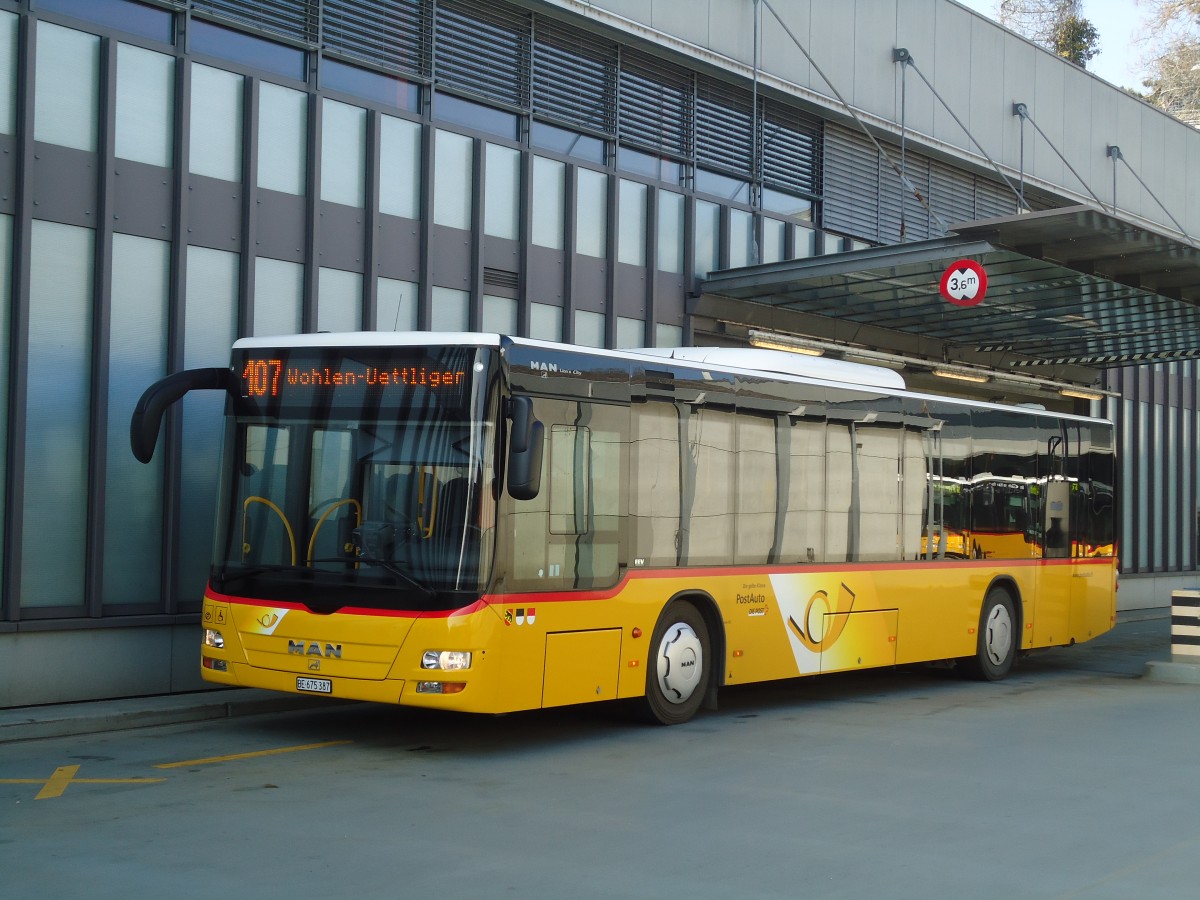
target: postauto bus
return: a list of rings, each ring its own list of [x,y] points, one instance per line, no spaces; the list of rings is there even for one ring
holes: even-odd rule
[[[715,702],[720,686],[926,661],[948,661],[979,679],[1002,679],[1022,652],[1094,638],[1115,624],[1113,429],[1108,421],[913,393],[892,370],[750,348],[607,351],[488,334],[364,333],[241,339],[234,344],[230,367],[181,371],[148,388],[130,423],[134,453],[148,461],[166,408],[191,390],[218,390],[228,396],[215,551],[203,603],[202,676],[215,683],[461,711],[493,713],[629,698],[653,721],[679,724]]]

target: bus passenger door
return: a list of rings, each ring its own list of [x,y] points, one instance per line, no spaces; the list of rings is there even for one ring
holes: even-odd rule
[[[1114,558],[1114,508],[1111,431],[1106,425],[1081,424],[1070,426],[1072,477],[1070,501],[1071,513],[1071,550],[1073,559],[1070,607],[1069,639],[1083,641],[1107,631],[1115,623]]]
[[[1036,518],[1042,564],[1038,568],[1039,573],[1036,614],[1034,624],[1034,643],[1038,646],[1065,644],[1069,639],[1069,624],[1074,566],[1069,562],[1071,555],[1071,483],[1068,479],[1070,449],[1066,430],[1056,423],[1039,427]]]

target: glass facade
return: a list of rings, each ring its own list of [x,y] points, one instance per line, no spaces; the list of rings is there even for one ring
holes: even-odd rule
[[[30,307],[28,329],[28,387],[26,396],[24,501],[21,518],[22,536],[20,599],[23,608],[82,605],[88,504],[79,501],[88,495],[89,425],[91,387],[94,231],[85,228],[35,220],[32,224],[30,259]]]
[[[139,464],[129,453],[129,421],[136,403],[147,385],[167,374],[167,344],[170,286],[170,243],[123,234],[112,235],[112,287],[109,332],[110,359],[108,372],[105,495],[119,502],[105,503],[102,600],[105,607],[142,606],[153,600],[161,590],[162,561],[159,546],[163,529],[163,458],[157,457],[148,465]]]
[[[362,208],[365,198],[365,151],[367,114],[365,109],[326,99],[323,104],[321,163],[321,200]]]
[[[307,122],[308,96],[303,92],[264,81],[259,86],[258,166],[257,181],[259,187],[295,195],[304,195],[306,190],[307,166]]]
[[[535,155],[533,162],[532,242],[536,245],[560,251],[564,246],[565,164]]]
[[[0,215],[0,347],[8,348],[10,344],[10,315],[12,272],[13,218],[9,215]],[[0,510],[7,507],[6,487],[7,481],[7,426],[10,403],[8,366],[0,366]],[[4,584],[4,554],[0,552],[0,587]],[[0,547],[5,538],[4,516],[0,516]]]
[[[336,332],[356,331],[361,329],[362,289],[363,278],[360,273],[322,267],[318,271],[318,286],[317,331]]]
[[[191,71],[190,171],[195,174],[233,182],[241,181],[242,163],[243,79],[242,75],[193,63]]]
[[[373,329],[383,331],[407,331],[416,330],[418,321],[418,287],[416,283],[381,277],[377,281],[377,314]]]
[[[607,174],[580,167],[577,171],[576,215],[576,253],[602,259],[607,257],[608,219],[608,178]]]
[[[20,20],[16,14],[0,11],[0,133],[10,135],[16,132],[16,87],[18,83],[19,40],[19,28]]]
[[[484,216],[484,231],[486,235],[511,240],[518,240],[520,232],[520,214],[521,154],[519,149],[487,143],[485,149],[486,182]]]
[[[195,622],[209,559],[223,402],[204,393],[189,396],[164,432],[151,467],[129,461],[128,414],[143,388],[163,373],[226,363],[237,336],[324,330],[494,330],[591,346],[679,346],[691,340],[686,306],[700,279],[715,269],[817,255],[823,249],[826,144],[821,120],[773,95],[758,98],[770,140],[731,136],[728,111],[751,109],[750,90],[659,60],[611,35],[609,57],[557,59],[515,41],[515,69],[472,64],[471,43],[493,32],[463,30],[460,59],[435,59],[419,20],[388,21],[390,40],[369,44],[325,18],[322,43],[302,29],[275,42],[267,25],[277,4],[259,4],[263,22],[248,30],[221,13],[165,2],[145,7],[145,19],[83,18],[87,4],[19,4],[20,12],[0,11],[0,139],[9,160],[0,173],[0,436],[0,631],[68,619],[90,628],[103,617],[156,616],[155,623]],[[1123,397],[1103,407],[1119,424],[1124,572],[1191,572],[1199,560],[1197,362],[1113,374],[1109,386]],[[458,24],[501,4],[415,2],[433,21],[452,5]],[[37,184],[72,186],[35,199],[17,180],[39,150]],[[175,46],[186,14],[193,44]],[[577,82],[570,69],[590,66],[599,74]],[[365,16],[382,15],[365,2],[353,5]],[[522,7],[527,22],[543,14]]]
[[[434,224],[462,230],[469,230],[472,226],[473,204],[473,139],[464,135],[439,129],[435,133],[434,202]]]
[[[379,208],[381,213],[411,219],[420,219],[421,183],[421,127],[419,123],[384,115],[380,119],[380,191]]]
[[[276,335],[302,332],[303,290],[304,270],[302,264],[268,258],[257,258],[255,262],[254,291],[254,308],[252,334],[256,336]]]
[[[174,106],[174,59],[168,55],[125,44],[119,44],[117,57],[115,156],[160,167],[172,167],[174,158],[173,138]]]
[[[100,39],[96,36],[43,21],[37,31],[37,43],[34,106],[34,140],[90,152],[96,151],[99,110],[99,71]]]

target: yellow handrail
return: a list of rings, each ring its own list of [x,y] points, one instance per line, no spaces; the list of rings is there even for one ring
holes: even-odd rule
[[[417,521],[423,538],[428,539],[432,537],[437,514],[438,498],[438,490],[436,474],[436,465],[429,471],[430,496],[429,522],[426,526],[422,511],[425,506],[425,499],[426,471],[424,467],[420,469],[418,479],[418,491],[417,506],[418,510]]]
[[[265,497],[257,496],[250,496],[243,502],[243,560],[249,553],[251,548],[246,539],[248,509],[251,504],[257,502],[265,505],[279,516],[289,538],[291,553],[291,565],[296,566],[296,544],[293,530],[284,513],[275,503]]]
[[[320,528],[333,512],[340,507],[348,504],[354,506],[356,517],[356,525],[361,526],[362,522],[362,506],[356,498],[346,498],[332,504],[319,519],[311,535],[307,550],[306,565],[311,567],[316,538]]]

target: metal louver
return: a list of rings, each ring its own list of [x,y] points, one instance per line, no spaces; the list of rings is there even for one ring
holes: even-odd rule
[[[701,77],[698,81],[696,95],[696,160],[699,165],[724,170],[743,178],[753,177],[753,142],[754,122],[752,94],[748,91],[741,90],[709,78]]]
[[[823,224],[828,229],[859,238],[886,243],[940,236],[943,228],[900,180],[895,171],[862,133],[833,123],[826,125]],[[1011,215],[1016,212],[1016,197],[1007,185],[945,164],[909,149],[905,163],[906,174],[913,187],[922,192],[933,214],[946,224]],[[899,146],[887,141],[879,141],[894,162],[899,165]],[[904,235],[900,233],[901,208],[904,216]]]
[[[761,107],[760,130],[762,178],[767,185],[816,197],[821,191],[821,124],[819,120],[770,100],[764,100]]]
[[[431,75],[432,17],[429,0],[325,0],[322,33],[326,49],[343,55],[357,57],[382,67],[426,78]]]
[[[822,224],[827,229],[857,237],[876,239],[878,229],[879,163],[877,151],[861,133],[830,123],[825,128],[825,152],[823,218]]]
[[[247,25],[310,45],[315,44],[317,39],[317,24],[319,0],[193,0],[192,5],[194,12],[216,19]]]
[[[487,6],[462,0],[443,0],[438,4],[434,38],[434,77],[437,82],[512,106],[527,108],[529,103],[529,61],[532,29],[530,15],[493,4]]]
[[[934,161],[932,165],[930,190],[929,195],[930,204],[947,223],[972,221],[976,218],[975,211],[975,188],[973,178],[966,173],[954,169],[945,164]]]
[[[693,108],[692,99],[692,78],[689,72],[635,51],[626,51],[621,59],[618,130],[621,141],[660,153],[689,158],[692,150],[691,129]]]
[[[976,219],[994,218],[1011,215],[1017,212],[1017,198],[1007,184],[976,176],[975,180],[976,188]]]
[[[532,83],[532,109],[536,114],[607,134],[614,134],[616,130],[616,93],[618,62],[617,45],[600,40],[584,32],[542,17],[535,23]]]

